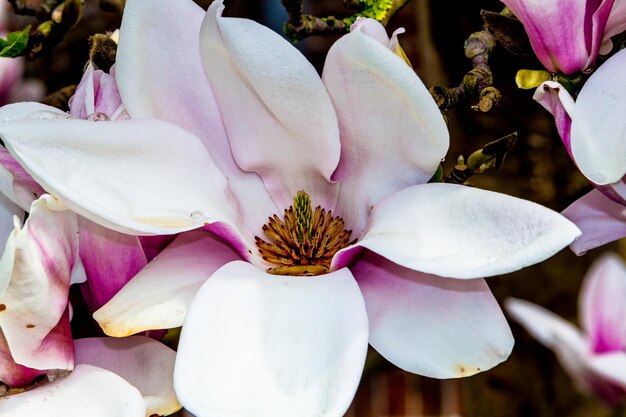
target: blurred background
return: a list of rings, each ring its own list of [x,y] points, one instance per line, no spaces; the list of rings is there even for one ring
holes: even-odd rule
[[[460,380],[438,381],[409,374],[388,363],[375,352],[371,350],[363,379],[355,400],[347,416],[356,417],[462,416],[467,417],[604,417],[612,412],[595,399],[577,393],[549,350],[543,347],[514,322],[510,321],[516,343],[510,358],[492,370]],[[522,68],[541,68],[533,58],[522,60],[497,47],[489,57],[495,85],[502,93],[501,103],[487,114],[470,109],[475,98],[448,112],[451,147],[443,166],[447,175],[460,154],[467,156],[487,143],[516,131],[520,137],[499,170],[490,170],[471,179],[473,185],[530,200],[559,211],[590,190],[590,186],[574,166],[561,143],[550,115],[532,100],[532,90],[518,90],[514,82],[515,71]],[[471,33],[482,29],[481,9],[499,12],[504,7],[500,1],[479,0],[467,1],[410,0],[388,23],[389,33],[398,27],[407,29],[400,41],[415,70],[427,86],[457,87],[466,72],[472,68],[464,55],[464,42]],[[541,264],[508,275],[487,279],[500,303],[510,295],[534,302],[577,324],[577,298],[582,279],[591,262],[606,251],[626,252],[623,244],[615,243],[576,257],[568,248]],[[28,90],[21,90],[27,97],[47,95],[79,81],[88,56],[88,36],[118,29],[121,18],[120,11],[104,11],[97,0],[86,0],[84,15],[79,23],[50,53],[36,59],[24,61],[25,77],[32,82]],[[288,17],[279,1],[226,0],[226,15],[254,19],[280,32]],[[296,44],[320,72],[329,47],[339,35],[312,36]],[[352,13],[343,7],[341,0],[304,1],[304,12],[320,17],[332,15],[340,19]],[[36,20],[8,13],[8,30],[17,30]],[[206,8],[211,0],[198,0],[199,5]]]

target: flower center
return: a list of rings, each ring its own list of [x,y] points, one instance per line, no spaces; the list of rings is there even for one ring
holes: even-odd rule
[[[344,220],[339,217],[333,217],[331,211],[327,211],[319,206],[312,210],[311,199],[305,191],[299,191],[294,198],[294,204],[284,211],[284,215],[282,221],[276,214],[269,218],[269,222],[262,227],[263,231],[269,242],[255,236],[256,244],[263,259],[277,266],[267,269],[268,273],[280,275],[301,276],[319,275],[329,272],[330,264],[335,253],[341,249],[353,244],[356,240],[350,241],[351,231],[344,230]]]

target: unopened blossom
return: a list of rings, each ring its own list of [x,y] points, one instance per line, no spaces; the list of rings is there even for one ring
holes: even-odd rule
[[[592,69],[600,52],[607,52],[611,49],[610,38],[626,29],[626,4],[621,0],[502,0],[521,21],[528,35],[535,54],[548,71],[566,74],[571,74],[586,70]]]
[[[253,21],[222,17],[223,3],[215,0],[206,13],[192,1],[130,1],[126,3],[114,76],[130,119],[113,122],[33,118],[0,124],[0,135],[11,153],[43,187],[69,208],[104,227],[131,234],[179,234],[177,238],[94,315],[107,334],[120,337],[147,330],[183,326],[176,362],[175,385],[180,403],[197,416],[343,416],[360,381],[368,343],[395,364],[408,371],[439,378],[462,377],[486,370],[506,359],[514,343],[506,320],[482,277],[506,273],[543,260],[570,243],[580,230],[560,215],[535,204],[501,194],[457,185],[427,183],[447,151],[449,140],[444,120],[428,91],[397,51],[397,39],[389,39],[381,24],[368,19],[338,41],[329,52],[322,80],[307,60],[279,35]],[[24,119],[41,107],[32,103]]]
[[[588,250],[626,236],[626,124],[622,110],[626,100],[626,81],[623,76],[626,65],[626,51],[620,51],[610,58],[591,75],[575,100],[561,84],[551,81],[543,83],[536,91],[534,97],[537,101],[554,115],[556,126],[568,152],[580,170],[597,189],[572,204],[562,213],[580,227],[583,233],[572,245],[572,249],[577,253],[581,254]]]
[[[579,297],[579,314],[581,329],[551,312],[535,304],[520,299],[508,299],[505,304],[506,309],[514,319],[524,326],[528,332],[544,345],[554,351],[560,363],[570,376],[574,384],[583,392],[594,394],[611,406],[624,405],[626,401],[626,268],[620,258],[613,254],[606,254],[594,262],[586,276]]]

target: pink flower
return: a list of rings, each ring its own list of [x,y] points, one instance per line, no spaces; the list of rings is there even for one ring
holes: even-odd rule
[[[574,383],[581,391],[594,394],[610,405],[624,405],[626,401],[626,268],[618,256],[607,254],[595,261],[585,278],[579,297],[579,311],[582,329],[578,329],[568,322],[541,307],[523,300],[510,299],[505,302],[506,310],[534,336],[538,341],[554,351],[564,369],[568,372]]]
[[[397,44],[377,21],[364,21],[329,50],[322,81],[308,61],[279,35],[252,21],[222,17],[222,1],[213,2],[207,13],[192,2],[127,1],[116,65],[116,80],[130,119],[113,123],[33,118],[0,124],[0,135],[13,155],[44,188],[77,213],[105,227],[131,234],[181,234],[94,316],[108,335],[125,336],[146,330],[183,326],[174,380],[179,400],[193,413],[202,416],[229,413],[245,416],[343,416],[358,385],[369,343],[397,366],[415,373],[442,378],[466,376],[491,368],[508,357],[513,342],[509,328],[483,277],[506,273],[545,259],[571,242],[580,231],[562,216],[541,206],[505,195],[457,185],[427,183],[448,149],[448,134],[442,115],[425,87],[396,50]],[[41,107],[31,103],[21,116],[26,119]],[[297,219],[281,227],[282,215]]]
[[[552,72],[571,74],[592,68],[600,51],[607,52],[610,48],[610,38],[626,29],[626,5],[620,0],[502,0],[522,22],[530,39],[534,52],[545,68]]]

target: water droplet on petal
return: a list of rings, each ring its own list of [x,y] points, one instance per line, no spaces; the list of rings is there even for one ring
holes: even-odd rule
[[[95,121],[93,122],[100,121],[109,121],[111,120],[107,114],[100,112],[96,112],[91,114],[87,117],[88,122],[89,121]]]
[[[203,213],[200,211],[195,211],[191,213],[191,218],[194,219],[201,219],[205,217]]]
[[[27,119],[46,119],[44,120],[53,119],[69,119],[70,115],[66,113],[57,112],[45,110],[36,111],[28,114]]]

